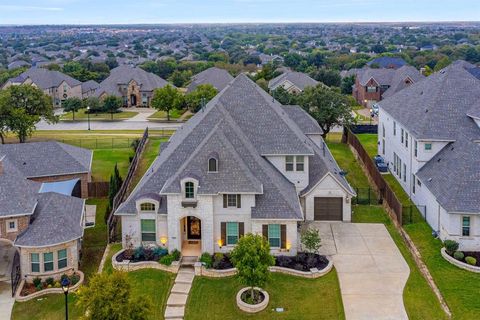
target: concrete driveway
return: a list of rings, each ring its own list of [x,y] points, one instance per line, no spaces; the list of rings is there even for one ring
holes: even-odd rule
[[[365,224],[316,222],[312,224],[320,230],[322,241],[321,253],[332,256],[335,267],[338,273],[343,303],[347,320],[394,319],[408,319],[403,302],[403,290],[410,273],[408,265],[383,224]]]

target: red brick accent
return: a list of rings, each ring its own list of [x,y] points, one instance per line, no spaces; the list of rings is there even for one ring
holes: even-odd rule
[[[19,234],[23,231],[28,228],[30,219],[30,216],[20,216],[16,217],[12,217],[0,218],[0,238],[8,239],[9,240],[13,242],[16,238],[18,234]],[[8,232],[7,234],[7,221],[9,221],[10,220],[16,220],[17,227],[17,231],[15,232]]]

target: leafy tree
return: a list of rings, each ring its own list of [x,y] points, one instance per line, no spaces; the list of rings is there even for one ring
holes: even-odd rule
[[[314,228],[306,228],[301,234],[301,242],[306,251],[311,254],[315,253],[318,254],[318,250],[320,249],[321,245],[321,240],[318,229]]]
[[[378,54],[386,52],[387,50],[384,45],[380,44],[376,44],[371,47],[371,51],[373,51],[373,52]]]
[[[316,49],[307,57],[307,60],[310,65],[315,65],[313,66],[319,67],[325,64],[325,57],[326,57],[325,53],[321,51]]]
[[[88,109],[88,112],[91,113],[97,113],[102,112],[103,108],[102,102],[101,102],[99,98],[95,97],[89,97],[82,100],[82,108]]]
[[[0,86],[4,86],[2,85],[7,82],[8,79],[16,77],[27,70],[27,67],[22,67],[11,70],[0,70]]]
[[[177,89],[172,86],[168,84],[162,88],[155,89],[151,102],[152,108],[159,110],[167,112],[167,120],[170,121],[170,110],[174,109],[178,109],[183,103],[183,96]]]
[[[0,111],[2,115],[4,127],[15,133],[21,143],[25,142],[27,137],[31,136],[35,128],[35,124],[43,118],[49,122],[55,122],[57,119],[54,114],[51,98],[41,90],[31,85],[13,85],[2,91],[0,102]]]
[[[264,91],[268,92],[269,91],[268,86],[268,82],[263,78],[259,78],[261,79],[256,80],[256,84],[261,87]]]
[[[201,108],[202,102],[206,104],[218,93],[217,89],[210,84],[203,84],[197,86],[192,92],[188,93],[185,97],[185,101],[186,105],[190,110],[197,111]]]
[[[281,86],[280,86],[271,92],[271,93],[274,98],[279,102],[284,105],[294,105],[298,104],[299,99],[299,95],[294,93],[291,93],[286,90]]]
[[[111,120],[113,120],[113,114],[117,112],[122,106],[122,101],[119,97],[111,95],[106,97],[105,97],[103,101],[103,111],[111,114]]]
[[[341,83],[341,79],[340,75],[338,71],[325,68],[320,68],[311,74],[314,79],[321,82],[326,85],[329,86],[333,86],[340,87]]]
[[[137,320],[142,320],[150,318],[153,305],[149,298],[144,295],[139,295],[133,294],[133,289],[129,279],[125,272],[115,271],[112,273],[99,273],[94,275],[90,280],[88,284],[80,288],[77,292],[77,304],[83,311],[82,319],[87,320],[101,319],[106,320],[126,320],[130,319]]]
[[[237,276],[242,283],[250,287],[250,289],[252,300],[254,299],[254,287],[261,287],[269,280],[269,267],[275,264],[275,258],[270,253],[270,247],[268,241],[261,235],[246,234],[246,235],[240,238],[236,246],[231,253],[231,259],[238,272]]]
[[[192,72],[189,70],[179,71],[177,70],[173,72],[169,79],[175,86],[180,87],[184,87],[185,84],[189,81],[192,76]]]
[[[119,172],[118,167],[116,162],[113,173],[110,177],[109,188],[108,195],[109,201],[106,213],[105,214],[105,222],[107,222],[108,218],[108,217],[113,206],[113,201],[116,195],[120,189],[123,183],[123,180]]]
[[[75,119],[75,112],[76,112],[83,107],[82,101],[80,98],[74,97],[70,97],[72,98],[67,98],[62,104],[65,112],[72,112],[72,115],[74,121]]]
[[[341,84],[341,92],[344,94],[352,94],[352,87],[355,83],[355,77],[353,74],[352,76],[348,76],[342,79]]]
[[[108,66],[110,70],[115,68],[119,65],[115,57],[108,57],[105,62],[107,66]]]
[[[449,56],[445,56],[437,62],[434,68],[435,73],[436,72],[439,71],[444,68],[451,64],[451,60],[447,57]]]
[[[322,137],[325,138],[332,128],[337,125],[342,126],[347,126],[353,123],[354,119],[352,115],[352,107],[345,96],[338,92],[323,85],[319,85],[315,87],[307,87],[300,96],[300,105],[316,120],[323,131]]]

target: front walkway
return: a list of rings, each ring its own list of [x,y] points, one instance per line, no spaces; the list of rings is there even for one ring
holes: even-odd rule
[[[184,316],[186,303],[188,299],[188,295],[190,291],[195,275],[194,264],[198,259],[197,257],[182,257],[181,265],[168,299],[167,302],[167,306],[165,312],[165,320],[182,320]]]
[[[392,319],[408,319],[403,302],[403,290],[410,273],[409,267],[387,230],[383,224],[351,223],[335,223],[316,222],[311,223],[320,230],[322,241],[322,247],[319,253],[332,256],[334,264],[338,274],[345,314],[347,320]]]

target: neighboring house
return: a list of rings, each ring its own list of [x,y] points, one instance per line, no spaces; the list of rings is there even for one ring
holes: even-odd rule
[[[10,70],[16,69],[22,67],[30,67],[31,65],[31,64],[23,60],[17,60],[8,64],[7,68]]]
[[[123,65],[111,70],[109,77],[100,83],[100,87],[96,91],[95,95],[101,99],[109,95],[113,95],[122,98],[123,104],[126,107],[144,106],[149,107],[155,89],[164,87],[168,84],[167,81],[156,75],[140,68]]]
[[[82,98],[82,93],[81,82],[69,76],[58,71],[52,71],[42,68],[33,67],[14,78],[9,79],[2,88],[6,88],[12,85],[30,84],[39,88],[52,98],[52,103],[54,107],[61,107],[64,100],[71,97],[75,97]]]
[[[357,72],[355,82],[352,93],[357,102],[365,107],[371,108],[372,105],[380,101],[384,98],[390,96],[406,87],[423,79],[424,77],[418,70],[411,66],[404,66],[398,69],[394,69],[382,68],[383,69],[367,68],[361,69]]]
[[[101,85],[97,82],[93,80],[89,80],[89,81],[84,82],[81,84],[82,94],[82,98],[86,98],[91,97],[95,95],[96,91],[100,86]]]
[[[37,277],[53,277],[58,278],[64,273],[71,270],[78,270],[79,254],[83,235],[85,211],[85,199],[88,195],[87,185],[91,175],[92,151],[55,142],[32,143],[0,145],[0,241],[5,241],[13,245],[19,253],[22,278],[30,279]]]
[[[192,77],[192,82],[188,85],[187,89],[187,93],[193,91],[198,86],[204,84],[209,84],[216,88],[218,92],[224,89],[227,85],[229,83],[234,79],[226,70],[215,67],[213,67],[203,71]]]
[[[277,64],[283,64],[284,62],[284,58],[278,55],[272,55],[274,54],[269,55],[262,53],[258,55],[262,66],[266,65],[270,63]]]
[[[458,61],[444,69],[386,99],[379,103],[379,118],[378,153],[386,158],[391,172],[416,205],[420,208],[427,222],[439,235],[442,240],[453,239],[459,242],[462,250],[473,251],[480,251],[480,68],[463,61]]]
[[[121,217],[123,246],[137,246],[150,244],[165,245],[169,250],[180,249],[183,255],[195,256],[205,252],[226,252],[231,250],[241,236],[247,233],[263,234],[269,241],[274,254],[295,254],[299,245],[298,224],[306,220],[326,220],[351,221],[351,200],[355,193],[346,181],[321,136],[322,131],[314,119],[297,106],[282,106],[245,75],[241,74],[207,104],[203,112],[199,112],[178,130],[169,141],[161,145],[161,152],[129,197],[116,211],[115,215]]]
[[[383,57],[378,57],[372,60],[367,63],[367,66],[372,67],[382,68],[393,69],[398,69],[402,67],[407,65],[407,64],[402,58],[398,57],[389,57],[385,56]]]
[[[299,93],[303,91],[307,87],[315,87],[319,82],[315,80],[306,74],[300,72],[296,72],[290,71],[291,72],[286,72],[269,81],[268,87],[270,91],[273,91],[279,87],[283,87],[287,91],[291,93]]]

